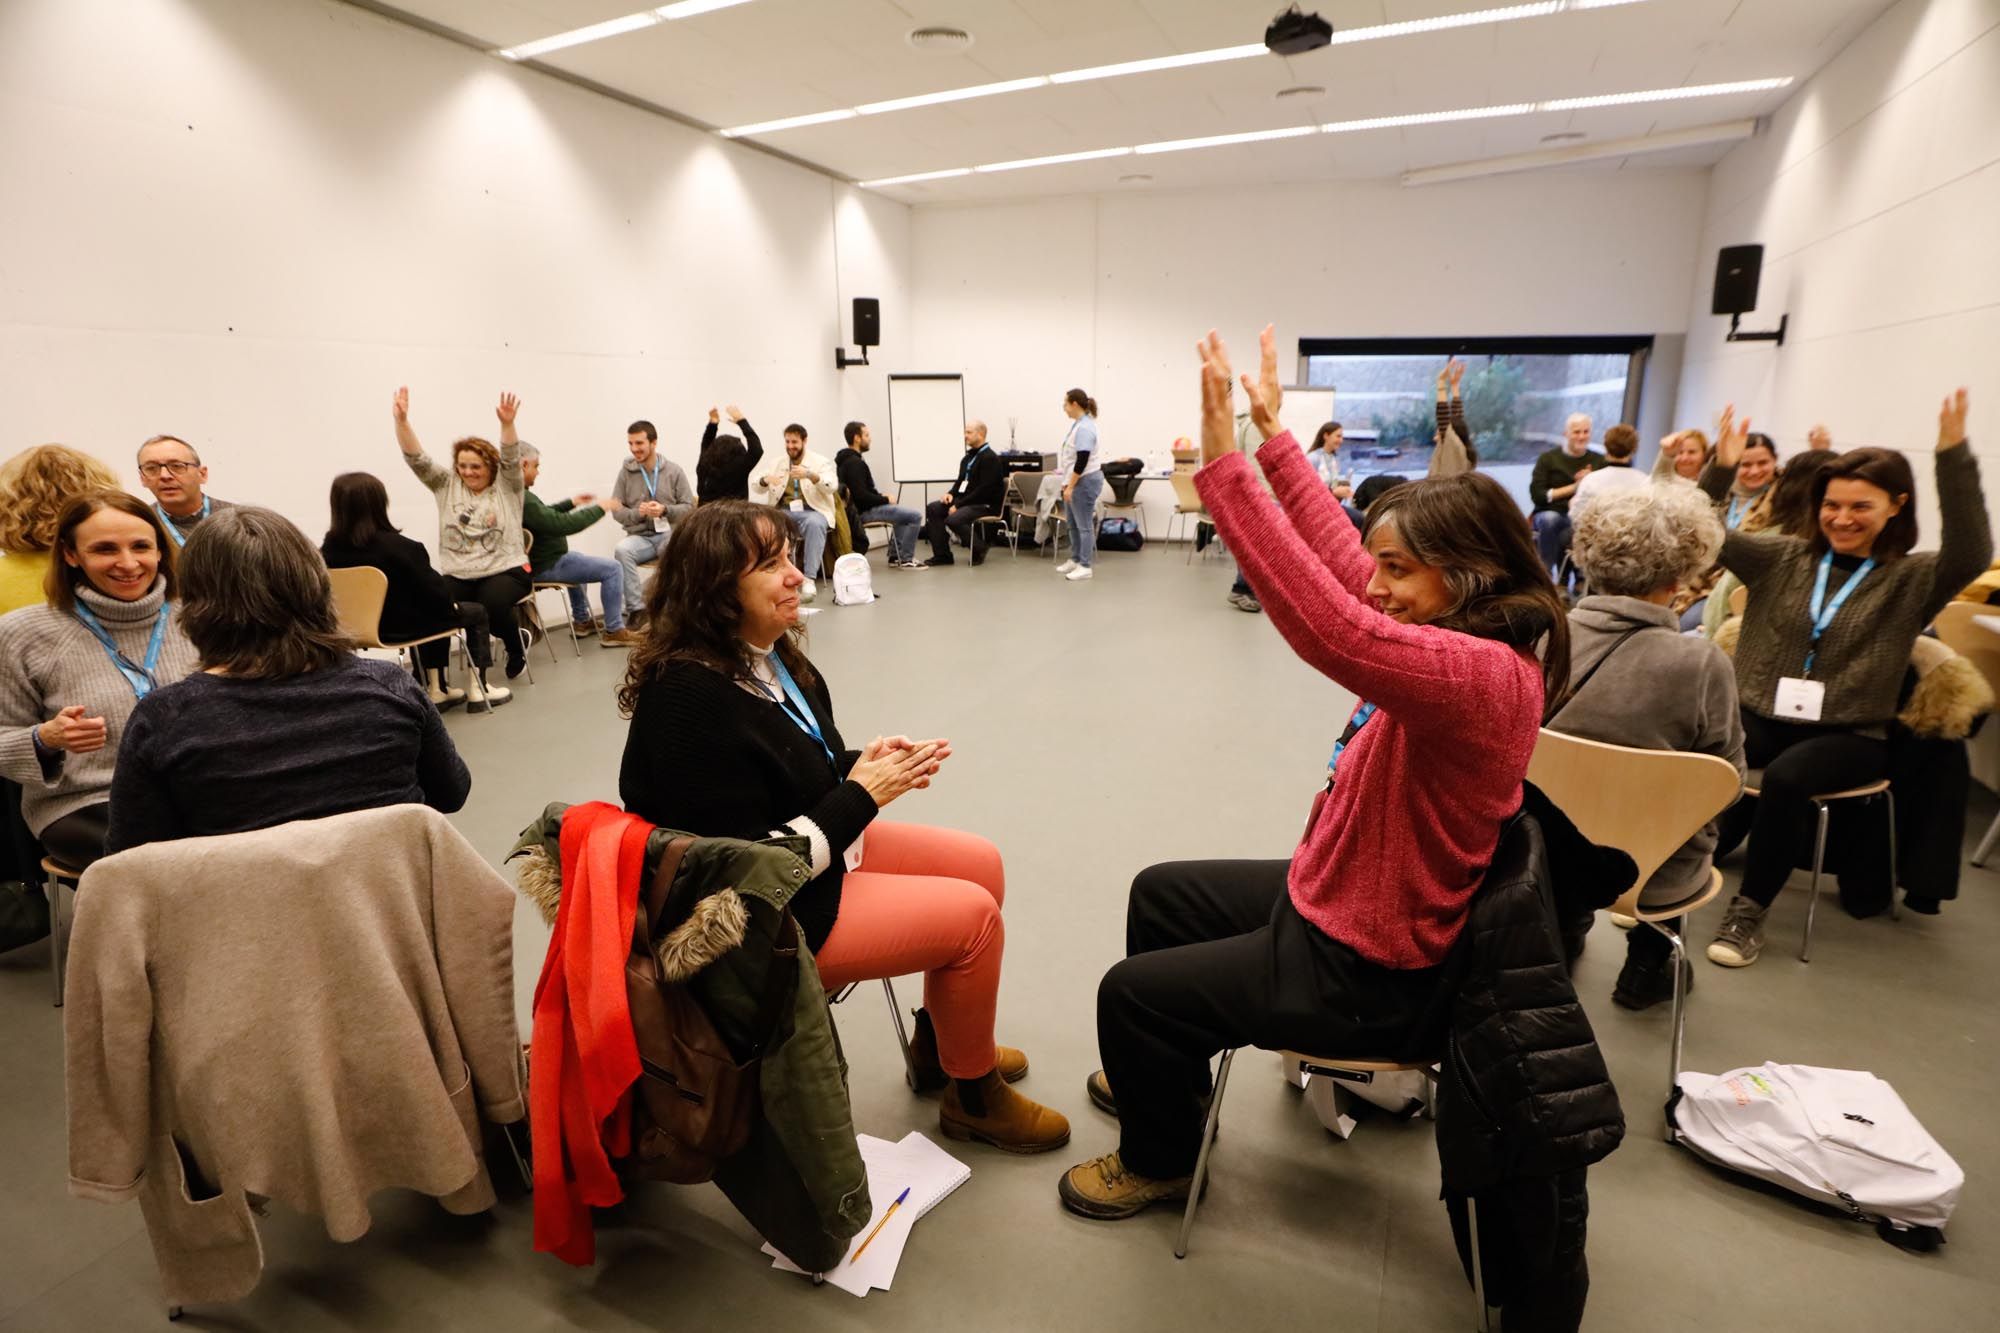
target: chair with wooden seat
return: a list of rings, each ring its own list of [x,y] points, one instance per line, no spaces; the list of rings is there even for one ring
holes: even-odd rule
[[[63,886],[67,884],[73,893],[83,872],[46,856],[40,862],[49,907],[52,974],[54,983],[54,1007],[60,1008],[64,1002],[64,971],[66,948],[63,905]]]
[[[1037,508],[1039,490],[1046,473],[1021,471],[1009,475],[1001,514],[1009,519],[1005,530],[1009,533],[1012,553],[1017,557],[1024,526],[1031,534],[1038,523]],[[1058,505],[1051,513],[1052,533],[1049,549],[1052,557],[1060,546],[1068,527],[1066,516]]]
[[[1177,471],[1169,477],[1175,496],[1175,507],[1169,519],[1167,541],[1173,541],[1174,519],[1181,519],[1181,537],[1189,542],[1189,549],[1184,563],[1191,563],[1194,555],[1195,540],[1189,535],[1188,522],[1191,517],[1198,532],[1200,523],[1209,521],[1208,512],[1194,486],[1192,474]]]
[[[1677,1084],[1685,1034],[1687,967],[1685,939],[1668,923],[1709,903],[1722,890],[1722,873],[1712,867],[1707,883],[1684,899],[1667,905],[1640,904],[1640,895],[1650,878],[1686,841],[1736,801],[1744,786],[1733,764],[1717,756],[1700,753],[1638,749],[1580,738],[1542,728],[1527,776],[1592,842],[1626,852],[1637,865],[1638,876],[1612,909],[1665,936],[1671,947],[1674,978],[1668,1091]]]
[[[381,570],[367,566],[333,568],[328,571],[336,612],[342,630],[362,647],[394,651],[407,667],[411,651],[426,643],[457,640],[471,672],[469,653],[466,649],[463,630],[455,628],[409,640],[385,641],[380,636],[380,620],[388,589],[387,577]]]
[[[1849,789],[1814,795],[1808,798],[1815,808],[1817,814],[1810,893],[1800,953],[1801,962],[1810,962],[1810,949],[1822,876],[1831,805],[1844,801],[1868,801],[1880,797],[1887,801],[1888,826],[1889,904],[1892,919],[1900,919],[1900,910],[1895,895],[1898,864],[1894,793],[1887,778]],[[1747,798],[1757,798],[1760,793],[1762,770],[1753,770],[1746,781],[1743,794]]]

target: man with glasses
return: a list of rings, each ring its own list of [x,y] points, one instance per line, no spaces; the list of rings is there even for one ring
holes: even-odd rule
[[[142,445],[137,456],[142,485],[155,496],[155,507],[176,547],[182,546],[197,524],[214,510],[229,507],[230,503],[204,494],[208,471],[194,448],[179,437],[157,434]]]

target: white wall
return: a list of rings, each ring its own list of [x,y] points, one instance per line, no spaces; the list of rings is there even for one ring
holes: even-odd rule
[[[655,420],[666,454],[690,469],[708,405],[738,401],[775,450],[783,423],[797,418],[831,454],[846,418],[880,411],[882,372],[833,369],[849,296],[881,296],[890,356],[908,339],[907,208],[330,0],[7,0],[0,7],[0,307],[0,453],[53,439],[102,455],[138,486],[132,451],[152,432],[182,433],[202,450],[216,495],[276,506],[316,535],[325,529],[327,482],[342,469],[373,469],[389,483],[396,517],[411,535],[435,541],[434,511],[395,453],[387,405],[396,385],[411,385],[413,422],[433,452],[461,433],[494,434],[493,401],[503,387],[522,395],[521,433],[544,450],[544,495],[609,487],[631,418]],[[605,551],[616,534],[605,522],[580,544]]]
[[[1684,331],[1707,181],[1706,169],[1557,172],[1411,190],[1394,183],[1346,182],[1242,192],[1110,195],[970,207],[919,207],[912,221],[918,360],[910,369],[966,372],[968,407],[1006,441],[1008,417],[1018,417],[1021,446],[1053,448],[1066,425],[1059,403],[1067,387],[1083,386],[1101,400],[1103,443],[1110,454],[1163,455],[1175,437],[1197,433],[1196,339],[1211,326],[1219,328],[1239,361],[1254,360],[1257,328],[1275,320],[1288,377],[1302,336],[1373,336],[1676,333]],[[1149,522],[1171,504],[1161,486]]]

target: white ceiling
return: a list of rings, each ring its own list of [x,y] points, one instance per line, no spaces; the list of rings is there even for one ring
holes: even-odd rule
[[[1027,91],[765,134],[760,143],[859,181],[1122,145],[1379,116],[1783,76],[1804,82],[1892,0],[1653,0],[1617,7],[1325,48],[1296,58],[1271,56]],[[759,0],[552,53],[539,60],[708,125],[726,127],[1029,75],[1258,41],[1282,0]],[[1536,150],[1550,133],[1581,131],[1595,142],[1768,114],[1797,88],[1779,91],[1331,135],[969,176],[883,189],[908,202],[982,200],[1118,188],[1183,188],[1394,176],[1410,169]],[[497,49],[643,9],[641,0],[391,0],[400,9]],[[1304,0],[1340,30],[1495,7],[1506,0]],[[976,40],[962,56],[917,52],[904,34],[925,23],[964,27]],[[1613,160],[1597,166],[1708,164],[1727,150],[1719,145]],[[1277,90],[1302,83],[1325,86],[1325,98],[1276,100]],[[1133,172],[1153,176],[1152,183],[1118,185]]]

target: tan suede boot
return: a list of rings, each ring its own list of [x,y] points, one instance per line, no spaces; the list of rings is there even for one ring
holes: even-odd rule
[[[934,1025],[926,1007],[913,1012],[914,1030],[911,1040],[912,1086],[917,1093],[926,1094],[941,1091],[950,1080],[941,1065]],[[995,1068],[1007,1083],[1019,1082],[1028,1073],[1028,1060],[1024,1053],[1012,1047],[995,1046]]]
[[[947,1138],[962,1141],[980,1141],[1010,1153],[1029,1154],[1051,1151],[1069,1142],[1071,1128],[1065,1116],[1016,1092],[996,1070],[977,1080],[953,1079],[943,1092],[940,1108],[940,1128]]]

